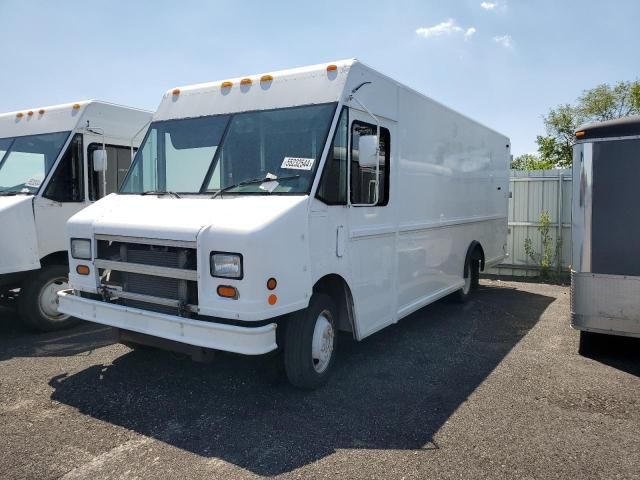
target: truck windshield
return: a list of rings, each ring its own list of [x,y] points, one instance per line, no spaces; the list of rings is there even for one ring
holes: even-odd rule
[[[69,131],[0,139],[0,193],[36,193],[56,160],[70,133]]]
[[[328,135],[337,103],[332,103],[279,109],[153,122],[121,189],[121,193],[176,192],[183,194],[205,194],[217,192],[223,188],[225,192],[249,194],[297,194],[308,193]],[[264,182],[254,181],[261,178],[270,179]]]

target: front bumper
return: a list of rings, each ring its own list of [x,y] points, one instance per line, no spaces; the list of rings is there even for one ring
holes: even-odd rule
[[[77,318],[118,328],[195,346],[249,355],[258,355],[267,353],[276,349],[276,323],[255,327],[244,327],[190,319],[138,309],[80,297],[71,290],[59,291],[59,311]]]

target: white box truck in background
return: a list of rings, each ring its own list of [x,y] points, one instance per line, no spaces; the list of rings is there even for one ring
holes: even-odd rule
[[[0,258],[0,296],[6,296],[11,289],[22,288],[17,299],[22,319],[28,326],[43,331],[59,329],[71,325],[75,320],[57,310],[57,291],[67,287],[68,259],[65,222],[74,214],[94,201],[117,189],[130,165],[133,151],[139,145],[151,118],[151,112],[97,101],[79,102],[0,114]]]
[[[454,294],[463,301],[474,291],[480,271],[505,257],[510,147],[508,138],[402,85],[353,59],[332,63],[173,89],[165,94],[119,194],[105,198],[72,217],[67,225],[70,254],[70,289],[59,293],[61,312],[119,329],[121,342],[155,345],[182,350],[215,349],[252,355],[280,350],[289,381],[301,388],[314,388],[325,382],[335,358],[337,330],[348,331],[359,341],[445,295]]]

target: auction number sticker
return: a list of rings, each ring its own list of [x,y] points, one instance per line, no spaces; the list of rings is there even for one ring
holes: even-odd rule
[[[297,157],[284,157],[281,167],[283,169],[306,170],[311,170],[314,164],[315,159],[311,158]]]

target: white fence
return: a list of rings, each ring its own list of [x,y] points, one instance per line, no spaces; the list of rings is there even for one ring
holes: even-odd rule
[[[530,238],[535,252],[542,252],[541,235],[537,228],[540,224],[540,216],[545,210],[549,213],[552,240],[554,248],[560,241],[560,254],[554,263],[554,269],[566,271],[571,261],[571,170],[549,170],[528,172],[511,170],[510,188],[511,196],[509,204],[507,252],[509,256],[501,264],[491,269],[486,273],[511,276],[539,276],[540,267],[525,253],[525,239]]]

